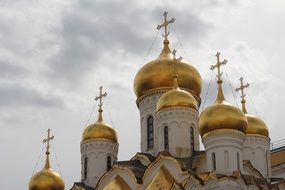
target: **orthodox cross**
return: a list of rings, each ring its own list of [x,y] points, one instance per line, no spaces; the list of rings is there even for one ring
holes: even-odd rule
[[[173,64],[173,74],[174,84],[174,88],[177,89],[178,87],[178,82],[177,80],[178,76],[176,72],[176,64],[182,60],[183,58],[180,56],[177,60],[176,55],[176,50],[174,50],[172,51],[173,57],[173,61],[174,59]]]
[[[216,67],[218,71],[218,74],[216,75],[218,79],[218,83],[219,82],[223,81],[221,79],[221,77],[223,73],[224,72],[221,72],[220,68],[221,66],[226,64],[227,62],[227,61],[225,58],[221,63],[220,58],[220,54],[218,51],[216,54],[217,60],[217,64],[215,65],[213,65],[209,68],[212,70],[214,70]]]
[[[158,31],[159,30],[163,27],[164,27],[164,34],[162,34],[165,39],[166,41],[169,34],[168,27],[168,26],[170,23],[174,23],[175,19],[173,17],[171,20],[167,20],[167,16],[168,12],[165,11],[163,15],[164,17],[164,22],[160,25],[157,26]]]
[[[48,129],[47,131],[48,133],[47,138],[43,140],[43,143],[46,143],[46,154],[47,154],[51,153],[49,152],[50,146],[50,141],[54,139],[54,136],[50,134],[51,129]]]
[[[244,85],[243,81],[243,77],[240,78],[241,86],[240,87],[235,89],[236,92],[241,91],[241,95],[240,96],[242,99],[242,103],[245,103],[246,92],[245,94],[244,89],[249,87],[249,83],[248,83]]]
[[[95,101],[97,101],[99,98],[99,105],[98,103],[99,108],[99,112],[102,112],[103,100],[102,102],[103,97],[106,97],[107,95],[107,94],[105,91],[103,94],[102,90],[103,88],[101,85],[100,88],[99,87],[100,91],[100,92],[99,96],[95,97]]]

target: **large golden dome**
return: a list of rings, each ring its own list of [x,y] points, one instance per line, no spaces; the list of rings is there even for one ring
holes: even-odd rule
[[[143,66],[137,73],[134,80],[134,90],[137,97],[141,97],[141,96],[153,91],[158,90],[167,90],[171,89],[173,85],[172,76],[173,76],[172,69],[173,56],[168,45],[169,44],[168,40],[164,40],[164,47],[159,57]],[[191,65],[183,61],[177,63],[177,74],[180,76],[178,81],[179,87],[192,93],[197,96],[199,96],[201,92],[202,84],[202,80],[200,75],[198,71]]]
[[[118,142],[117,137],[116,131],[108,124],[103,121],[102,116],[102,112],[99,112],[99,116],[97,121],[94,123],[88,126],[84,131],[82,135],[82,141],[84,141],[90,139],[104,139],[111,140],[117,142]]]
[[[169,91],[165,93],[159,98],[156,109],[157,112],[165,108],[172,107],[188,107],[192,108],[196,110],[197,108],[197,103],[194,97],[188,92],[184,90],[182,90],[178,88],[179,89],[174,89]]]
[[[269,132],[267,127],[265,123],[259,118],[255,116],[247,114],[245,114],[248,122],[248,126],[246,132],[246,134],[251,134],[255,135],[253,134],[262,135],[268,137],[269,137]]]
[[[29,190],[64,190],[64,183],[62,178],[59,174],[55,172],[50,168],[45,168],[35,174],[31,179],[29,185]]]

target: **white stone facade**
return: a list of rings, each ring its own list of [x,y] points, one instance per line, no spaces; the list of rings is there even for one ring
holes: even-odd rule
[[[219,129],[214,131],[209,132],[202,137],[202,140],[205,147],[208,171],[214,171],[218,173],[225,174],[232,174],[232,172],[238,170],[242,172],[243,170],[243,156],[242,152],[243,148],[243,144],[245,140],[245,135],[241,132],[236,130],[228,129]]]
[[[113,163],[117,161],[118,149],[118,143],[115,142],[110,140],[104,139],[89,139],[91,140],[86,140],[82,142],[80,146],[81,152],[81,181],[86,185],[91,187],[95,187],[98,181],[103,174],[108,170],[107,166],[108,158],[108,156],[111,162],[112,167]]]
[[[159,92],[152,93],[144,96],[140,98],[137,102],[138,108],[140,112],[140,116],[141,134],[141,152],[148,153],[153,155],[157,155],[158,152],[156,151],[158,150],[157,143],[156,141],[158,137],[156,134],[157,134],[156,127],[155,112],[156,114],[156,107],[159,97],[166,91],[157,91]],[[153,124],[154,144],[153,148],[148,148],[147,135],[147,118],[149,117],[152,116],[153,118]]]
[[[168,129],[168,140],[169,148],[167,151],[172,155],[176,157],[190,157],[194,150],[199,150],[200,148],[199,139],[199,135],[197,127],[197,123],[198,113],[197,111],[191,108],[181,107],[173,107],[171,108],[166,108],[160,111],[156,115],[156,126],[158,134],[157,133],[158,145],[158,152],[165,150],[165,127],[169,128]]]
[[[270,152],[270,139],[267,137],[259,135],[248,135],[250,134],[246,135],[246,136],[243,148],[243,156],[244,160],[249,160],[251,163],[263,176],[264,177],[268,179],[271,177],[271,173]]]

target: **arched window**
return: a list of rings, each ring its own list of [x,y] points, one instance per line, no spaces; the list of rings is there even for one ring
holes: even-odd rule
[[[226,169],[229,169],[229,153],[226,149],[224,152],[225,166]]]
[[[109,155],[107,158],[107,171],[111,169],[112,165],[111,158]]]
[[[212,156],[212,170],[215,171],[216,169],[216,161],[215,154],[213,151]]]
[[[84,179],[88,178],[87,177],[88,163],[88,159],[86,156],[84,159]]]
[[[194,150],[194,132],[193,127],[190,127],[190,144],[191,150]]]
[[[154,142],[153,127],[153,117],[151,116],[150,115],[147,119],[147,148],[153,148]]]
[[[237,154],[237,170],[240,170],[240,156],[238,151]]]
[[[165,150],[169,150],[169,141],[168,128],[166,125],[164,128],[164,148]]]

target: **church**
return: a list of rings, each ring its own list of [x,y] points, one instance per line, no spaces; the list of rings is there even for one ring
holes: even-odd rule
[[[107,94],[101,86],[99,96],[95,99],[99,101],[98,118],[96,122],[90,125],[83,131],[80,145],[81,155],[81,181],[73,183],[71,190],[187,190],[206,190],[210,189],[237,190],[250,190],[267,189],[280,190],[285,189],[285,146],[272,149],[268,128],[262,119],[248,113],[246,109],[246,89],[250,86],[240,77],[240,86],[235,89],[242,99],[240,108],[228,102],[223,92],[223,67],[227,67],[227,60],[221,60],[221,53],[217,52],[215,56],[215,64],[208,66],[216,74],[216,100],[200,112],[202,83],[202,77],[197,69],[176,55],[176,51],[171,48],[169,38],[169,25],[176,20],[167,18],[167,12],[164,12],[164,22],[156,28],[163,29],[163,43],[160,55],[155,59],[145,64],[137,73],[134,80],[134,91],[137,97],[136,103],[140,114],[141,144],[141,151],[135,154],[128,160],[118,161],[119,141],[115,130],[108,124],[104,120],[103,108],[104,98]],[[29,190],[62,190],[66,188],[60,175],[52,170],[49,161],[49,143],[53,138],[48,129],[48,137],[44,140],[46,144],[46,163],[43,169],[32,177],[29,184]]]

